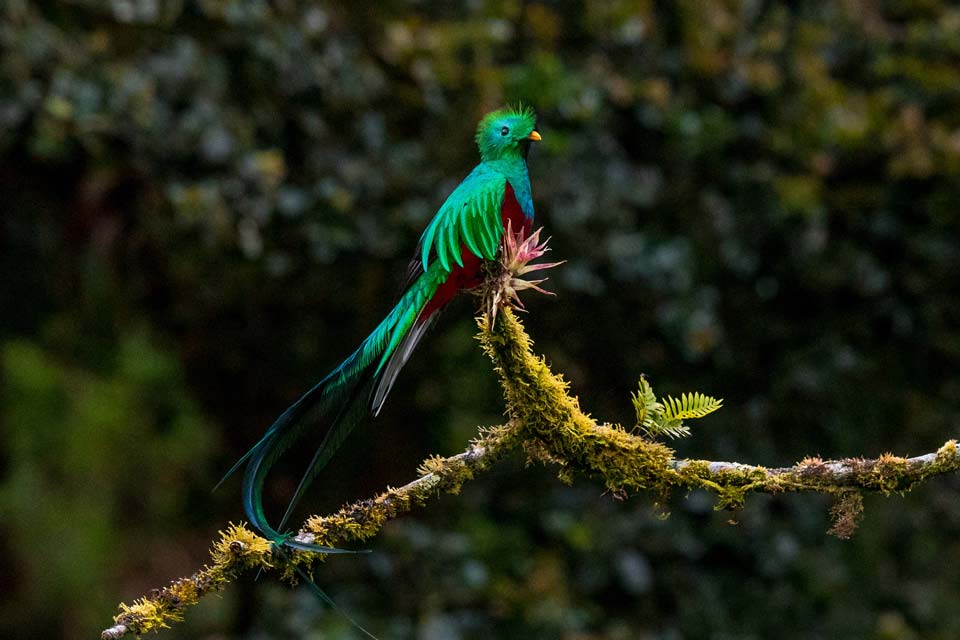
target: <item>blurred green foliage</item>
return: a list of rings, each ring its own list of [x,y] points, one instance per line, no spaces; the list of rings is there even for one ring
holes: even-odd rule
[[[643,371],[663,394],[697,388],[726,402],[678,445],[680,454],[779,465],[809,454],[833,456],[930,451],[952,435],[960,397],[960,9],[947,0],[783,3],[755,0],[325,4],[292,0],[7,0],[0,4],[0,421],[0,572],[9,578],[0,607],[0,635],[89,637],[108,623],[113,607],[200,565],[217,528],[242,515],[234,484],[211,497],[208,489],[285,405],[340,360],[387,311],[420,232],[445,196],[474,163],[473,124],[488,109],[519,99],[537,108],[544,140],[529,157],[537,212],[564,264],[551,281],[561,300],[532,301],[528,328],[556,369],[567,373],[587,409],[606,419],[632,421],[629,395]],[[960,632],[957,615],[960,514],[957,479],[940,480],[902,500],[868,499],[863,527],[849,543],[825,538],[828,505],[819,497],[756,498],[740,514],[715,513],[704,495],[678,496],[662,520],[644,497],[618,503],[588,482],[561,487],[549,471],[511,462],[454,498],[388,527],[368,558],[331,558],[320,581],[344,606],[383,638],[955,638]],[[488,364],[476,350],[468,300],[455,306],[405,370],[382,417],[352,437],[315,491],[310,509],[318,512],[408,478],[425,455],[460,450],[479,424],[498,423],[502,406]],[[167,637],[355,637],[343,621],[301,593],[253,580],[202,606]],[[295,488],[297,460],[270,487],[276,505]]]
[[[4,385],[0,417],[7,426],[2,441],[6,461],[4,479],[0,486],[0,505],[13,522],[6,522],[5,541],[12,553],[21,582],[17,592],[31,604],[9,598],[0,611],[18,629],[31,629],[38,611],[59,611],[68,602],[67,613],[77,618],[70,623],[91,627],[99,622],[95,605],[108,608],[115,597],[103,591],[104,577],[115,581],[130,569],[115,560],[165,544],[166,522],[188,519],[189,482],[212,449],[212,434],[185,388],[178,363],[136,333],[123,336],[116,346],[115,361],[107,372],[94,372],[63,363],[58,354],[21,339],[7,342],[0,357]]]

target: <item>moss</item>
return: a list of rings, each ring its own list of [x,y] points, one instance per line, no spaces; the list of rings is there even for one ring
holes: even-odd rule
[[[231,522],[227,530],[220,532],[220,539],[215,543],[210,555],[216,567],[231,567],[235,572],[255,567],[268,567],[272,551],[271,543],[242,525],[236,525]]]
[[[178,622],[183,619],[183,613],[186,608],[195,604],[207,593],[220,590],[238,574],[255,566],[269,566],[270,543],[242,525],[231,524],[227,531],[220,531],[220,538],[209,552],[214,564],[204,568],[188,578],[183,578],[174,582],[150,596],[135,601],[132,605],[120,604],[120,612],[113,621],[126,626],[132,633],[142,634],[168,627],[170,622]]]
[[[420,476],[425,476],[434,473],[441,473],[445,462],[445,458],[438,456],[432,456],[428,458],[418,467],[417,472]]]
[[[429,491],[444,491],[448,493],[457,494],[464,483],[474,478],[474,471],[467,464],[456,457],[442,459],[442,463],[431,459],[425,460],[420,469],[432,468],[431,472],[437,481],[428,487]]]
[[[480,338],[484,350],[493,361],[504,392],[507,413],[519,436],[530,459],[557,464],[560,468],[558,475],[562,481],[571,482],[574,468],[600,476],[608,490],[617,495],[625,491],[649,491],[661,495],[666,494],[675,481],[668,466],[674,452],[665,446],[628,433],[618,425],[599,425],[580,409],[578,398],[569,394],[569,383],[560,375],[551,372],[543,357],[533,355],[532,342],[511,310],[504,308],[496,325],[491,328],[485,317],[478,320],[481,331]]]
[[[572,483],[576,471],[600,477],[610,494],[620,499],[637,490],[651,493],[657,505],[664,503],[674,488],[703,488],[717,494],[717,509],[739,509],[750,492],[815,491],[835,496],[831,534],[848,538],[855,529],[862,512],[861,489],[888,494],[905,492],[927,477],[960,470],[960,453],[955,440],[947,441],[931,459],[908,460],[888,453],[875,460],[851,459],[834,462],[808,457],[789,469],[768,470],[764,467],[734,464],[717,465],[703,460],[674,461],[674,451],[665,445],[628,432],[617,424],[599,424],[583,411],[561,375],[552,373],[544,358],[533,354],[532,342],[511,310],[505,308],[493,328],[481,317],[479,338],[485,352],[493,361],[503,389],[509,419],[506,425],[483,430],[467,452],[448,458],[432,456],[419,467],[420,479],[398,489],[389,489],[374,498],[351,503],[331,515],[309,518],[304,528],[318,545],[333,546],[344,541],[364,541],[378,534],[386,521],[425,503],[440,492],[454,493],[504,452],[520,446],[530,459],[557,466],[560,480]],[[310,575],[323,554],[274,550],[270,542],[241,525],[229,525],[211,549],[212,565],[130,605],[122,604],[115,622],[138,634],[157,630],[183,618],[183,610],[208,592],[220,590],[240,573],[255,567],[279,569],[284,578],[296,582],[299,569]]]
[[[941,446],[936,453],[933,464],[930,467],[928,475],[938,474],[960,470],[960,455],[958,455],[957,441],[952,439]]]
[[[885,495],[907,491],[919,478],[911,474],[908,461],[904,458],[888,453],[882,455],[874,462],[857,461],[858,466],[860,467],[864,486],[878,491]]]
[[[841,539],[849,539],[859,525],[863,510],[863,499],[859,491],[851,490],[839,492],[835,502],[831,509],[832,526],[827,532]]]
[[[271,544],[242,525],[231,525],[222,532],[210,551],[213,564],[204,568],[192,576],[178,580],[146,597],[136,600],[133,605],[119,604],[120,613],[114,618],[116,623],[125,625],[132,633],[141,634],[168,627],[169,623],[181,621],[186,608],[195,604],[207,593],[220,590],[239,574],[253,567],[269,567],[272,555]]]
[[[709,462],[700,460],[685,461],[677,472],[678,483],[690,488],[701,488],[712,491],[718,495],[716,510],[741,508],[748,493],[759,490],[776,491],[782,490],[776,478],[767,473],[766,468],[751,466],[731,466],[717,471],[711,470]]]
[[[956,441],[947,442],[938,452],[932,464],[914,465],[902,457],[886,454],[874,461],[846,460],[841,463],[850,472],[840,471],[818,458],[806,458],[792,468],[774,473],[759,466],[729,465],[714,471],[706,461],[685,461],[675,468],[671,466],[673,451],[665,446],[628,433],[617,425],[599,425],[580,409],[578,400],[569,394],[569,385],[561,376],[552,374],[543,358],[532,354],[532,342],[511,310],[504,310],[496,327],[490,328],[484,319],[480,319],[481,339],[485,352],[493,359],[505,396],[508,414],[517,425],[529,458],[558,465],[561,480],[571,482],[576,469],[600,475],[609,490],[616,494],[625,490],[645,490],[662,497],[673,487],[703,488],[718,494],[717,509],[741,507],[749,493],[755,491],[773,492],[809,490],[842,495],[851,502],[844,487],[848,483],[887,495],[906,491],[928,476],[960,469]]]
[[[119,604],[120,614],[114,617],[114,621],[125,624],[132,633],[139,634],[156,631],[162,628],[169,628],[168,622],[174,622],[182,620],[182,615],[177,612],[167,612],[162,604],[144,597],[135,601],[133,605]]]
[[[398,489],[389,489],[372,499],[359,501],[343,506],[335,514],[311,517],[306,523],[302,531],[313,535],[315,544],[332,546],[343,541],[362,541],[376,536],[387,521],[426,503],[429,498],[441,492],[455,494],[459,492],[463,484],[472,479],[477,471],[487,467],[496,452],[502,450],[511,430],[508,426],[489,430],[464,454],[447,458],[433,456],[425,460],[418,469],[422,480]]]

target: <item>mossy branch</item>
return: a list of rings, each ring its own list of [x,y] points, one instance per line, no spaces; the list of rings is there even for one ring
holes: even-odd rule
[[[770,469],[741,463],[674,459],[671,449],[644,436],[630,433],[617,424],[599,424],[580,410],[577,399],[568,393],[568,385],[559,374],[552,374],[542,358],[533,354],[530,339],[515,316],[507,310],[492,332],[481,319],[481,340],[485,350],[493,359],[503,387],[511,421],[517,425],[519,439],[531,457],[558,464],[561,468],[561,477],[568,480],[577,471],[600,477],[612,492],[619,493],[642,490],[664,495],[676,488],[700,488],[715,492],[719,497],[718,508],[739,507],[749,492],[813,491],[845,497],[852,491],[870,491],[885,494],[904,493],[930,476],[960,471],[960,453],[955,440],[947,441],[937,452],[911,458],[885,454],[875,459],[854,458],[828,461],[809,457],[791,467]]]
[[[630,433],[618,424],[599,423],[582,411],[561,375],[552,373],[542,357],[534,355],[530,338],[511,309],[503,309],[493,325],[486,317],[478,319],[480,344],[493,361],[504,392],[508,418],[507,424],[483,430],[465,452],[449,457],[431,457],[422,464],[419,478],[399,488],[390,488],[373,498],[348,504],[333,514],[308,518],[297,538],[324,545],[366,540],[376,535],[384,524],[443,493],[454,493],[507,452],[521,448],[529,459],[558,466],[560,478],[570,483],[577,473],[597,478],[616,496],[649,491],[657,501],[665,500],[674,489],[701,488],[718,494],[717,508],[738,508],[751,492],[813,491],[834,496],[832,534],[847,538],[854,530],[862,508],[861,491],[900,495],[929,477],[960,471],[960,456],[955,439],[947,442],[936,452],[907,459],[887,454],[875,459],[856,458],[828,461],[810,457],[788,468],[769,468],[732,462],[675,459],[672,449],[643,435]],[[102,632],[104,640],[153,631],[183,619],[184,611],[205,595],[219,591],[242,574],[254,568],[277,571],[293,581],[297,565],[311,568],[321,555],[297,552],[276,553],[267,541],[241,525],[230,525],[211,549],[212,564],[130,604],[121,604],[114,626]]]

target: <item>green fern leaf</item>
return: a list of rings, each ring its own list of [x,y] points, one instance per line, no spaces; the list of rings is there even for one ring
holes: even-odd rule
[[[690,429],[679,420],[668,419],[662,416],[661,419],[647,427],[643,427],[643,432],[652,439],[663,436],[673,439],[690,436]]]
[[[680,398],[666,397],[658,400],[651,386],[645,377],[641,377],[637,392],[630,395],[638,418],[635,429],[639,429],[644,435],[653,440],[664,436],[673,439],[690,435],[690,428],[684,424],[683,420],[701,418],[719,409],[722,405],[722,399],[716,399],[698,392],[681,394]]]
[[[677,420],[696,419],[701,418],[721,408],[723,400],[707,396],[699,392],[681,394],[679,399],[669,396],[663,399],[664,415],[668,420]]]
[[[631,394],[637,417],[637,426],[642,427],[650,427],[655,421],[657,416],[662,414],[663,410],[663,406],[657,400],[651,385],[647,382],[646,378],[642,376],[639,382],[639,387],[637,393]]]

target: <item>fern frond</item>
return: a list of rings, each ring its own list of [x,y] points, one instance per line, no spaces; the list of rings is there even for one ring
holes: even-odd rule
[[[672,420],[664,418],[647,426],[641,427],[643,433],[651,439],[656,439],[661,436],[665,436],[671,439],[675,439],[690,436],[690,429],[679,420]]]
[[[679,399],[669,396],[663,399],[664,409],[664,416],[669,420],[677,420],[696,419],[701,418],[721,408],[723,401],[703,394],[699,392],[681,394]]]
[[[637,426],[642,427],[648,427],[652,425],[658,415],[662,415],[663,409],[662,404],[657,401],[654,391],[644,376],[640,376],[639,387],[636,393],[631,394],[632,400],[637,416]]]
[[[658,400],[649,382],[642,376],[639,381],[637,392],[630,394],[637,416],[637,422],[634,428],[652,440],[665,436],[674,439],[690,435],[690,429],[683,422],[684,420],[701,418],[719,409],[724,401],[697,392],[681,394],[680,399],[669,396]]]

